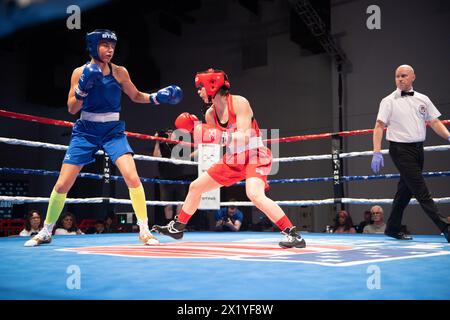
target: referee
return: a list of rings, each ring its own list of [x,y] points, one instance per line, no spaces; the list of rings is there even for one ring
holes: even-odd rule
[[[426,136],[426,128],[427,124],[440,136],[450,142],[450,133],[438,118],[441,114],[427,96],[413,90],[412,84],[415,79],[414,69],[408,65],[401,65],[396,69],[395,78],[397,89],[381,101],[373,135],[373,148],[374,152],[372,160],[371,167],[375,174],[379,173],[380,167],[384,165],[383,157],[380,151],[384,128],[387,127],[386,138],[389,142],[389,154],[400,174],[400,178],[385,232],[386,235],[400,240],[411,240],[412,238],[400,231],[403,213],[413,195],[416,198],[425,212],[444,235],[447,241],[450,242],[449,233],[450,219],[439,214],[437,206],[433,200],[422,175],[424,160],[423,142]]]

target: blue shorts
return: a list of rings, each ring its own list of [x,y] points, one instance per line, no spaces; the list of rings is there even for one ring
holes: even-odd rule
[[[125,129],[125,123],[122,121],[98,122],[94,122],[83,120],[77,120],[73,127],[71,141],[63,162],[65,163],[82,166],[91,163],[95,161],[95,153],[102,148],[110,157],[114,164],[121,155],[129,153],[134,154],[134,153],[130,146],[124,133]]]

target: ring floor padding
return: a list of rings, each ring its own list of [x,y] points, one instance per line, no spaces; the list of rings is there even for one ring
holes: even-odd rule
[[[139,244],[136,234],[122,234],[55,236],[50,244],[32,248],[22,246],[28,238],[22,237],[0,238],[0,299],[6,300],[25,299],[46,299],[207,300],[331,300],[341,299],[358,300],[425,299],[450,300],[450,246],[442,236],[414,236],[414,241],[400,241],[381,235],[344,235],[303,233],[308,248],[302,249],[280,249],[277,242],[284,238],[278,232],[238,232],[234,233],[198,232],[187,232],[180,242],[158,235],[162,245],[152,247]]]

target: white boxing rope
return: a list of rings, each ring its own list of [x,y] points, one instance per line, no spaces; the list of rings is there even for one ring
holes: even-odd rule
[[[328,160],[332,159],[332,154],[327,154],[325,155],[318,155],[302,156],[294,157],[274,158],[272,162],[290,162],[298,161],[321,160]],[[372,156],[374,151],[363,151],[359,152],[340,153],[338,158],[348,158],[364,156]],[[450,150],[450,145],[440,145],[436,146],[423,147],[425,152],[437,151],[439,152],[446,151]],[[389,149],[384,149],[380,152],[385,155],[389,153]]]
[[[57,150],[67,150],[68,146],[40,142],[0,137],[0,142],[3,143],[15,145],[20,145],[34,147],[40,147]],[[290,157],[274,158],[272,162],[277,162],[281,163],[288,162],[318,160],[329,160],[333,157],[330,153],[323,155],[314,155]],[[142,155],[134,155],[134,159],[138,160],[147,161],[165,162],[179,165],[183,164],[188,165],[193,165],[197,166],[199,162],[190,161],[188,160],[172,159],[157,157]],[[348,158],[373,155],[373,151],[363,151],[361,152],[352,152],[339,154],[339,158]],[[450,145],[440,145],[436,146],[423,147],[425,152],[438,151],[446,151],[450,150]],[[387,148],[380,151],[383,154],[389,154]],[[100,150],[95,154],[102,155],[103,151]]]
[[[373,155],[373,151],[365,151],[361,152],[357,152],[341,153],[339,155],[340,158],[348,158],[362,156],[371,156]],[[424,151],[427,152],[435,151],[439,152],[446,151],[450,150],[450,145],[436,145],[438,146],[434,146],[424,147]],[[385,155],[389,153],[389,149],[385,149],[381,150],[381,153]]]
[[[281,163],[290,162],[302,161],[319,160],[329,160],[332,158],[331,154],[326,154],[328,155],[319,155],[301,156],[291,157],[275,158],[271,161],[275,162],[273,163],[277,162]]]
[[[368,204],[372,205],[379,204],[392,204],[393,199],[374,199],[352,198],[342,198],[338,199],[330,198],[331,199],[315,200],[303,200],[281,201],[274,201],[281,206],[308,206],[327,205],[336,203],[357,204]],[[101,203],[108,202],[112,204],[126,204],[131,205],[131,200],[127,199],[103,198],[67,198],[65,202],[69,204],[90,203]],[[0,196],[0,201],[3,207],[9,204],[38,203],[47,203],[50,198],[36,197],[22,197]],[[147,205],[157,206],[176,205],[182,205],[184,201],[146,201]],[[238,201],[234,202],[221,202],[220,206],[254,206],[252,202],[248,201]],[[434,202],[442,204],[445,203],[450,203],[450,197],[444,197],[442,198],[433,198]],[[419,202],[415,199],[411,199],[410,204],[416,205]]]
[[[341,202],[343,203],[350,204],[374,204],[372,205],[381,204],[391,204],[393,203],[393,199],[374,199],[352,198],[341,198]],[[446,203],[450,203],[450,197],[444,197],[442,198],[433,198],[434,202],[442,204]],[[416,205],[420,203],[414,198],[412,198],[409,203],[409,204]]]
[[[153,156],[137,155],[136,154],[132,157],[136,160],[149,161],[163,162],[170,163],[178,165],[183,165],[181,164],[189,165],[193,165],[197,166],[198,164],[198,162],[196,162],[188,160],[184,160],[168,158],[154,157]]]
[[[13,204],[36,203],[48,203],[50,198],[38,197],[22,197],[4,196],[0,196],[0,202],[1,206],[8,207],[8,204]],[[94,198],[67,198],[65,203],[70,204],[93,203],[101,203],[108,202],[112,204],[127,204],[131,205],[131,200],[125,199],[119,199],[109,198],[98,197]],[[158,206],[177,205],[181,205],[185,202],[179,201],[178,202],[172,201],[146,201],[146,205]]]
[[[68,148],[68,146],[56,144],[47,143],[16,139],[0,137],[0,142],[13,145],[19,145],[33,147],[39,147],[56,150],[66,151]],[[136,154],[132,157],[137,160],[150,161],[163,162],[175,164],[197,165],[199,163],[187,160],[172,159],[157,157],[142,155],[136,155]],[[95,155],[102,155],[105,153],[100,149]]]
[[[54,144],[39,142],[25,140],[9,138],[0,137],[0,142],[7,144],[15,145],[19,145],[33,147],[40,147],[50,149],[58,150],[62,150],[64,151],[68,149],[68,147],[64,145]]]

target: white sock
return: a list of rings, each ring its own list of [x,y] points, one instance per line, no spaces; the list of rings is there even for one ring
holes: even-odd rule
[[[147,233],[151,232],[149,230],[148,223],[148,219],[143,220],[139,220],[139,218],[137,223],[140,229],[140,232],[143,233]]]
[[[52,234],[53,229],[55,224],[53,223],[50,224],[44,223],[44,228],[49,232],[47,233]]]

